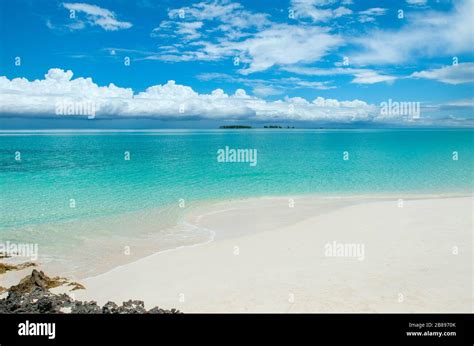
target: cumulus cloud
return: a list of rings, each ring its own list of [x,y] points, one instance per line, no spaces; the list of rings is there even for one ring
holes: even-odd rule
[[[115,13],[107,9],[94,5],[83,3],[63,3],[62,5],[67,9],[76,13],[84,14],[86,22],[90,25],[94,26],[98,26],[102,27],[105,31],[114,31],[123,29],[127,29],[132,27],[132,23],[117,20]],[[72,29],[81,29],[85,27],[84,22],[78,19],[76,21],[68,26]]]
[[[188,86],[180,85],[173,81],[169,81],[165,84],[152,86],[142,92],[134,93],[132,89],[118,87],[113,84],[106,86],[99,86],[89,78],[73,78],[73,72],[55,68],[49,70],[44,79],[31,81],[24,78],[17,78],[10,80],[4,76],[0,77],[0,91],[2,95],[0,102],[0,114],[4,116],[54,116],[58,103],[93,102],[97,105],[97,117],[144,117],[167,118],[198,118],[221,119],[244,118],[255,120],[273,119],[292,120],[311,120],[342,121],[371,120],[377,113],[377,107],[360,100],[344,101],[319,97],[312,101],[297,97],[293,98],[286,97],[280,100],[269,102],[257,97],[248,95],[243,89],[239,89],[233,94],[229,95],[219,88],[208,94],[199,94]]]
[[[410,77],[418,78],[422,78],[435,80],[449,84],[455,85],[465,83],[474,83],[474,63],[459,63],[461,64],[446,66],[441,68],[417,72],[413,73]]]

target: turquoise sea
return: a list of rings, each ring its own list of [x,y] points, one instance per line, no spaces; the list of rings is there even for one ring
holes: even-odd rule
[[[0,132],[0,241],[36,242],[46,250],[68,246],[72,249],[102,233],[100,229],[90,226],[95,219],[111,220],[128,213],[162,210],[156,232],[174,223],[179,217],[180,211],[176,207],[181,200],[188,205],[202,200],[231,199],[244,197],[312,194],[327,195],[361,195],[452,194],[471,195],[474,187],[474,129],[403,129],[399,130],[171,130],[132,132]],[[226,147],[237,149],[257,149],[257,163],[254,167],[247,163],[217,162],[217,151]],[[135,230],[127,226],[120,235],[132,236]],[[457,152],[457,160],[453,160],[453,152]],[[110,230],[101,234],[111,236]]]

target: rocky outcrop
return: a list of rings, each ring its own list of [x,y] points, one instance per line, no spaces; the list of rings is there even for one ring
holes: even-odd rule
[[[166,310],[156,307],[147,311],[144,306],[144,301],[132,300],[125,302],[120,306],[113,302],[108,302],[102,308],[94,301],[85,302],[72,299],[68,294],[55,294],[49,291],[49,289],[63,284],[62,278],[50,278],[41,271],[33,270],[31,275],[22,279],[18,285],[10,287],[7,297],[0,300],[0,314],[5,313],[66,313],[89,314],[145,314],[143,313],[158,314],[179,313],[177,309]],[[71,284],[80,285],[76,283]]]
[[[19,284],[14,286],[10,287],[9,292],[22,293],[27,293],[39,288],[46,290],[63,285],[63,284],[67,283],[67,280],[59,277],[51,278],[46,275],[41,271],[33,270],[31,275],[26,277],[21,280]]]

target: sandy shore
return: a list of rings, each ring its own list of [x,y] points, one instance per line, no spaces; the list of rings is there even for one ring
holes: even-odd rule
[[[234,203],[216,211],[189,217],[200,227],[206,227],[226,236],[218,237],[210,243],[158,253],[114,269],[104,274],[83,280],[86,290],[74,292],[76,299],[96,300],[101,304],[109,300],[120,301],[134,298],[144,300],[147,306],[174,307],[186,312],[438,312],[446,311],[465,312],[473,310],[472,221],[473,197],[405,200],[401,208],[396,200],[374,201],[332,201],[333,205],[327,208],[328,202],[317,198],[307,199],[302,203],[296,198],[294,208],[289,208],[287,199],[256,199]]]

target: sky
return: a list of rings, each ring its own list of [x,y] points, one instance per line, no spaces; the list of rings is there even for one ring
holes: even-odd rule
[[[0,0],[0,128],[110,127],[125,128],[174,127],[214,127],[218,124],[296,124],[300,126],[437,126],[472,127],[474,123],[474,0],[378,0],[271,0],[251,1],[213,0],[208,1],[98,0],[83,2],[68,2],[49,0]]]

